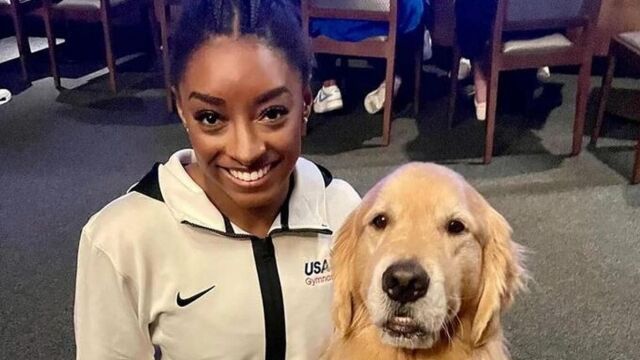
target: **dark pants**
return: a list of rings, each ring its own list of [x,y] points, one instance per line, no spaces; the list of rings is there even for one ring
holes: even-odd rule
[[[455,4],[456,30],[457,42],[460,48],[462,56],[469,59],[476,59],[481,56],[491,35],[491,28],[496,15],[497,4],[497,0],[456,0]]]
[[[413,66],[416,37],[418,36],[422,38],[424,35],[424,26],[418,26],[418,28],[409,33],[398,36],[396,47],[395,72],[399,76],[404,79],[410,79],[413,75]],[[315,54],[316,65],[313,72],[313,78],[318,81],[335,80],[339,77],[339,73],[336,68],[336,60],[340,56],[327,54]],[[384,77],[384,72],[381,75],[381,82]],[[348,59],[348,57],[343,57],[343,59]]]
[[[497,5],[497,0],[456,0],[455,6],[456,22],[457,25],[456,30],[457,41],[461,51],[462,56],[472,60],[476,60],[481,57],[491,36],[492,26],[496,15]],[[563,30],[543,30],[539,31],[522,31],[503,34],[503,41],[514,40],[528,39],[545,36]]]

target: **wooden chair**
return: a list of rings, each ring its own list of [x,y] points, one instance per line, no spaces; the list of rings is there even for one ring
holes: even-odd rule
[[[112,92],[117,93],[116,78],[116,61],[113,50],[112,33],[112,20],[139,10],[145,11],[149,10],[149,0],[63,0],[56,2],[49,0],[43,0],[44,4],[43,8],[39,11],[39,15],[43,17],[48,40],[51,71],[56,88],[61,89],[61,82],[55,52],[55,36],[53,32],[52,21],[61,20],[70,20],[93,23],[99,22],[102,26],[105,46],[106,61],[109,72],[109,87]]]
[[[592,134],[591,140],[591,144],[595,146],[600,135],[604,116],[606,109],[607,99],[609,95],[617,61],[625,61],[625,63],[640,69],[640,31],[637,32],[630,32],[621,34],[614,36],[610,44],[607,70],[603,80],[595,129]],[[635,162],[631,182],[633,184],[640,183],[640,136],[636,147]]]
[[[312,52],[348,56],[381,58],[386,60],[386,72],[385,79],[386,95],[383,117],[383,128],[382,145],[387,146],[390,142],[390,135],[393,97],[393,91],[388,90],[394,88],[394,71],[396,52],[398,21],[398,0],[380,1],[344,0],[301,0],[303,31],[309,35],[310,21],[315,18],[360,20],[385,22],[389,24],[389,32],[386,37],[368,39],[358,42],[349,42],[337,41],[324,36],[315,37],[310,39]],[[419,106],[421,67],[422,46],[416,46],[415,58],[416,64],[415,71],[414,110],[417,114]],[[423,34],[419,34],[421,39]]]
[[[166,105],[169,112],[173,112],[173,96],[171,90],[171,76],[170,63],[169,40],[170,33],[171,13],[172,8],[180,5],[181,0],[154,0],[154,9],[155,15],[159,22],[160,26],[160,41],[164,80],[165,86]]]
[[[590,85],[591,68],[593,52],[592,48],[594,31],[598,16],[601,0],[540,0],[536,1],[524,0],[499,0],[496,16],[485,60],[488,70],[487,110],[485,147],[483,159],[486,165],[492,161],[495,126],[499,75],[501,71],[525,69],[533,69],[545,66],[579,65],[579,74],[573,134],[572,156],[578,155],[582,148],[586,108]],[[511,32],[556,30],[561,29],[576,35],[570,38],[563,33],[551,39],[545,38],[530,41],[503,41],[503,36]],[[450,101],[450,114],[455,110],[455,100]],[[456,81],[458,73],[452,73],[452,82]],[[456,95],[453,91],[450,96],[455,99]],[[455,59],[454,64],[458,63],[459,59]],[[451,89],[455,91],[455,84]]]
[[[455,30],[456,26],[455,11],[455,0],[438,0],[432,2],[433,23],[430,32],[433,45],[451,48],[451,61],[450,74],[458,74],[461,56],[459,47],[456,44],[456,34]],[[450,94],[457,94],[458,81],[457,76],[450,76]],[[453,123],[453,118],[454,112],[449,110],[448,115],[448,127],[451,128]],[[449,109],[453,109],[455,105],[456,98],[453,96],[449,96]]]
[[[15,32],[21,65],[21,69],[23,80],[29,82],[28,63],[28,57],[31,53],[27,35],[25,32],[23,18],[26,13],[32,10],[40,4],[40,2],[35,0],[0,0],[0,15],[9,15],[12,19]]]

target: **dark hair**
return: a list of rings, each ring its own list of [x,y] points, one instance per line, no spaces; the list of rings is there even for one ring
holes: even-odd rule
[[[265,42],[268,46],[281,52],[290,65],[299,71],[303,84],[307,84],[310,77],[310,53],[306,38],[302,33],[299,9],[289,0],[189,0],[184,2],[184,8],[182,16],[173,36],[171,73],[173,85],[177,85],[183,76],[186,66],[192,55],[205,42],[212,37],[224,35],[233,36],[252,35]]]

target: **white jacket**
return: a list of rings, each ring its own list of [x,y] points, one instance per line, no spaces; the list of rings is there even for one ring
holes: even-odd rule
[[[233,224],[213,206],[203,191],[184,170],[184,165],[196,161],[192,150],[182,150],[173,155],[165,165],[158,165],[126,194],[108,205],[92,217],[83,229],[79,247],[74,318],[78,359],[94,360],[109,359],[153,359],[155,346],[162,352],[162,359],[181,360],[215,359],[316,359],[322,352],[332,332],[330,311],[332,294],[331,273],[327,262],[334,233],[360,201],[358,194],[344,181],[332,178],[328,171],[303,158],[299,158],[293,175],[294,187],[265,240],[252,237]]]

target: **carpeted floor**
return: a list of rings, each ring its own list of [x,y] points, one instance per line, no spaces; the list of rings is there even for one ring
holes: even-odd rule
[[[543,88],[527,87],[517,90],[523,81],[521,76],[507,76],[503,79],[495,161],[489,166],[479,165],[483,136],[483,125],[471,119],[470,101],[460,100],[456,127],[446,130],[446,79],[438,72],[425,75],[422,110],[416,120],[409,117],[408,106],[400,102],[389,148],[372,146],[380,132],[381,117],[366,115],[361,104],[363,95],[376,83],[364,70],[353,70],[344,89],[347,108],[338,114],[313,117],[304,148],[304,155],[330,168],[335,175],[351,182],[361,193],[394,168],[409,161],[436,161],[450,166],[468,178],[513,225],[515,239],[531,249],[528,265],[535,280],[504,320],[515,359],[631,360],[640,358],[640,194],[640,186],[627,186],[631,170],[634,140],[639,128],[620,117],[609,116],[604,138],[596,149],[586,148],[579,157],[569,158],[576,78],[572,75],[555,75]],[[164,161],[172,152],[188,144],[176,117],[165,113],[160,75],[128,71],[119,77],[122,90],[116,97],[108,94],[104,75],[87,83],[85,79],[63,82],[77,89],[58,92],[43,74],[28,87],[15,84],[16,60],[0,65],[0,88],[4,79],[15,92],[13,101],[0,107],[0,359],[70,359],[74,357],[72,317],[77,243],[81,227],[88,217],[139,179],[155,161]],[[622,95],[640,96],[640,85],[637,80],[619,79],[615,85],[633,90]],[[595,91],[590,102],[589,125],[593,120]]]

